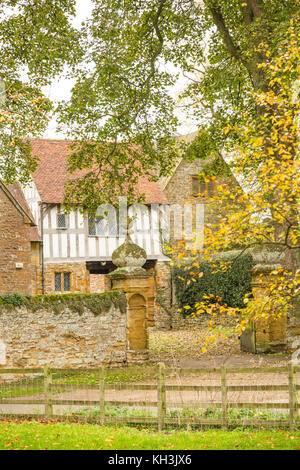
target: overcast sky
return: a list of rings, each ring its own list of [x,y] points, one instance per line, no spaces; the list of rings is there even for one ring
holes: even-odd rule
[[[55,81],[52,85],[44,88],[44,92],[46,96],[55,102],[59,101],[63,99],[65,100],[69,98],[71,89],[74,81],[64,79],[59,81]],[[90,15],[93,4],[91,0],[77,0],[77,14],[74,20],[74,25],[79,28],[82,22]],[[44,133],[44,137],[49,138],[66,138],[65,134],[56,130],[56,124],[55,119],[52,119],[49,124],[47,131]],[[178,129],[178,134],[184,134],[192,132],[196,130],[194,123],[190,121],[185,116],[184,122]],[[183,82],[179,82],[172,93],[175,97],[179,92],[183,85]]]
[[[45,87],[43,91],[48,98],[55,102],[59,101],[63,99],[65,100],[70,97],[70,92],[74,82],[70,80],[63,79],[63,80],[53,82],[52,86]],[[77,0],[77,14],[74,20],[74,26],[79,28],[82,22],[90,15],[92,8],[92,2],[89,0]],[[65,134],[57,132],[56,127],[56,123],[54,119],[52,119],[49,124],[48,128],[43,137],[52,138],[65,138]]]

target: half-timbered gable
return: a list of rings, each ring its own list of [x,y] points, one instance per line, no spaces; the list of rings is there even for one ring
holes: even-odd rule
[[[67,169],[67,156],[70,152],[70,141],[60,140],[37,139],[32,142],[32,150],[34,155],[38,157],[39,163],[37,168],[33,175],[31,184],[23,189],[24,195],[39,228],[39,232],[42,238],[40,274],[36,286],[36,292],[52,293],[59,292],[98,292],[106,289],[106,281],[103,275],[115,269],[111,259],[112,252],[125,241],[125,234],[120,231],[117,214],[112,206],[103,208],[106,216],[93,219],[79,209],[66,213],[63,208],[64,188],[70,176]],[[160,237],[160,213],[164,210],[167,200],[158,184],[145,178],[140,178],[136,189],[138,193],[145,195],[145,204],[128,207],[128,216],[135,216],[131,229],[131,239],[146,250],[147,256],[146,268],[151,269],[158,263],[169,260],[163,253]]]

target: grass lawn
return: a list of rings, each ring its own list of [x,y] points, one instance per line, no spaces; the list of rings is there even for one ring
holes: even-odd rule
[[[139,429],[126,427],[119,428],[111,427],[101,427],[96,425],[82,424],[23,422],[0,422],[0,450],[25,450],[98,450],[136,450],[190,450],[247,449],[252,450],[256,449],[263,450],[267,449],[300,450],[300,432],[292,432],[281,430],[249,431],[239,430],[229,431],[213,430],[194,432],[180,432],[176,431],[159,433],[152,430]]]

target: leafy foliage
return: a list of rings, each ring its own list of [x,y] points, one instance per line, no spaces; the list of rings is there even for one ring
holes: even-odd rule
[[[191,159],[196,151],[198,159],[225,151],[231,152],[244,139],[236,132],[224,134],[226,126],[245,125],[260,112],[253,93],[270,89],[267,72],[261,65],[278,56],[286,38],[286,32],[293,17],[296,25],[299,12],[298,0],[247,1],[207,0],[200,2],[193,0],[150,0],[146,2],[131,0],[95,0],[93,14],[83,27],[82,36],[83,61],[79,61],[74,70],[75,83],[71,99],[59,107],[59,119],[62,125],[76,141],[74,153],[70,158],[70,170],[87,169],[85,176],[68,185],[66,203],[74,204],[74,194],[90,208],[104,201],[114,201],[117,195],[127,190],[133,198],[137,177],[143,173],[162,176],[169,173],[179,149],[171,141],[176,132],[177,120],[175,110],[178,102],[170,97],[170,89],[182,73],[188,80],[188,85],[182,94],[179,103],[195,121],[200,131],[191,149],[187,148],[186,157]],[[99,174],[104,180],[105,193],[99,191]],[[262,48],[260,44],[267,44],[267,48]]]
[[[173,273],[179,307],[189,306],[193,309],[197,303],[205,300],[208,296],[212,296],[208,303],[214,302],[216,298],[220,299],[219,304],[226,304],[230,307],[239,307],[241,308],[245,306],[243,302],[244,296],[251,291],[251,276],[250,271],[253,266],[253,261],[251,255],[243,255],[232,264],[228,260],[221,270],[218,262],[211,263],[207,262],[195,262],[191,265],[179,266],[174,264]],[[186,314],[190,314],[189,309],[182,309]],[[199,273],[203,273],[200,277],[199,278]]]
[[[46,129],[49,121],[52,104],[43,94],[42,87],[48,84],[62,72],[65,64],[72,65],[76,57],[80,57],[78,34],[71,25],[71,19],[75,12],[75,0],[42,0],[36,3],[29,0],[3,0],[1,4],[0,25],[0,50],[1,54],[0,75],[0,178],[8,183],[18,180],[22,183],[26,183],[36,166],[36,160],[30,153],[29,138],[40,136]]]

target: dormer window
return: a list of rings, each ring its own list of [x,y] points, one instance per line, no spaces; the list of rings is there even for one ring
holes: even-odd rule
[[[57,228],[60,229],[66,229],[67,227],[66,215],[62,213],[58,213],[57,216]]]

